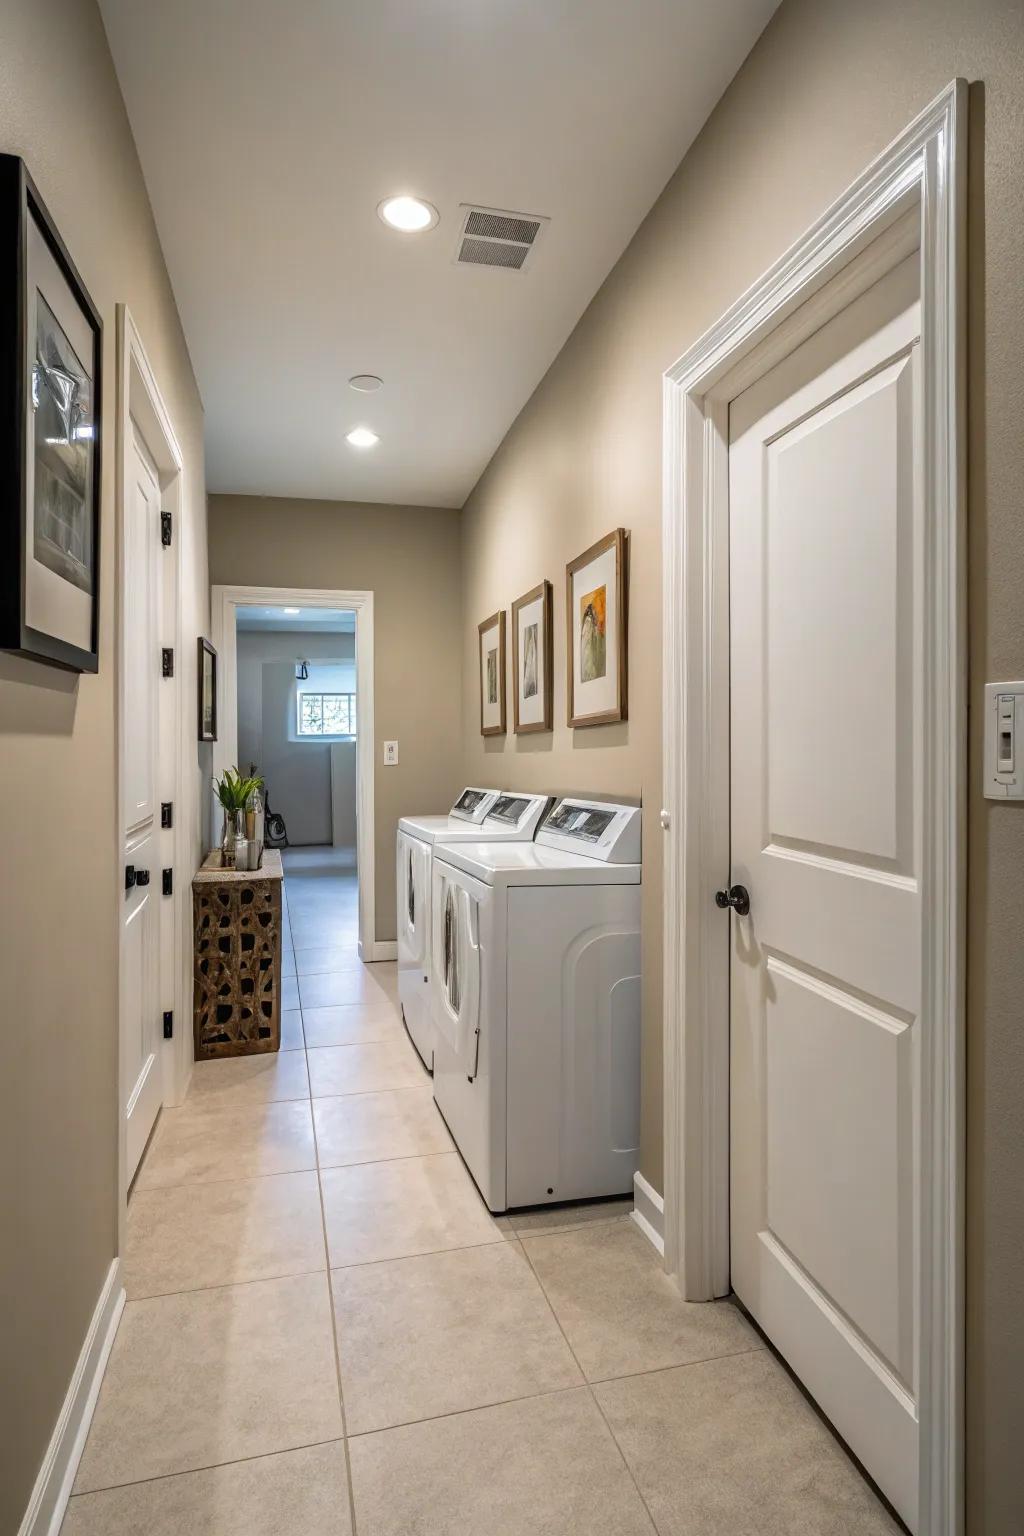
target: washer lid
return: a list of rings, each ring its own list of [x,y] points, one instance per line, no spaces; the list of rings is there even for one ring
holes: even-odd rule
[[[484,883],[496,887],[637,884],[641,882],[641,865],[609,862],[542,845],[538,842],[509,841],[499,842],[478,841],[441,842],[436,846],[434,856],[436,861],[454,866]]]

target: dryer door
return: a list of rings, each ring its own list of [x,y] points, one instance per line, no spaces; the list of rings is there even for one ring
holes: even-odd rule
[[[475,1079],[479,1058],[479,1041],[481,1008],[480,889],[472,879],[435,858],[433,862],[431,917],[433,952],[431,971],[434,1019],[438,1030],[470,1080]]]
[[[400,830],[397,843],[397,923],[399,964],[425,974],[428,965],[430,904],[428,884],[428,873],[431,857],[430,845]]]

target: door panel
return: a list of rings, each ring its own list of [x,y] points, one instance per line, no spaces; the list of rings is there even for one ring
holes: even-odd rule
[[[733,1286],[909,1524],[916,1514],[917,1069],[920,1025],[920,594],[921,492],[916,433],[919,319],[916,258],[911,257],[734,401],[730,411],[731,879],[750,888],[750,917],[731,917],[731,1189]]]
[[[121,1042],[128,1181],[132,1179],[163,1100],[160,1053],[162,1038],[160,956],[160,836],[157,812],[157,742],[160,670],[160,499],[156,472],[140,438],[133,440],[132,477],[125,502],[122,739],[122,828],[124,865],[149,874],[149,884],[132,886],[125,893],[122,917]]]

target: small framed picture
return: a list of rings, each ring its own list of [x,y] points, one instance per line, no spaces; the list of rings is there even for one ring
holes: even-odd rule
[[[5,529],[0,570],[0,648],[79,672],[99,671],[99,543],[101,480],[101,399],[102,327],[100,317],[21,158],[0,154],[0,489]]]
[[[580,728],[627,719],[627,639],[628,535],[621,527],[603,538],[566,566],[567,638],[567,715],[570,728]]]
[[[203,742],[217,741],[217,652],[210,642],[200,636],[197,641],[198,713],[198,741]]]
[[[514,682],[513,699],[514,732],[518,734],[552,730],[553,720],[552,584],[546,580],[513,603],[511,611],[513,673]]]
[[[506,616],[504,609],[479,624],[480,708],[481,734],[485,736],[505,734],[506,729]]]

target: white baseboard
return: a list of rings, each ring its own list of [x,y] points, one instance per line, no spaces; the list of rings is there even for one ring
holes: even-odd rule
[[[125,1301],[125,1294],[121,1279],[120,1259],[115,1259],[111,1265],[96,1305],[70,1384],[17,1536],[58,1536],[90,1426],[104,1373]]]
[[[634,1176],[634,1203],[633,1220],[655,1248],[660,1256],[664,1257],[664,1199],[640,1173],[636,1172]]]
[[[360,958],[366,963],[372,963],[397,960],[397,941],[377,941],[371,945],[359,945]]]

